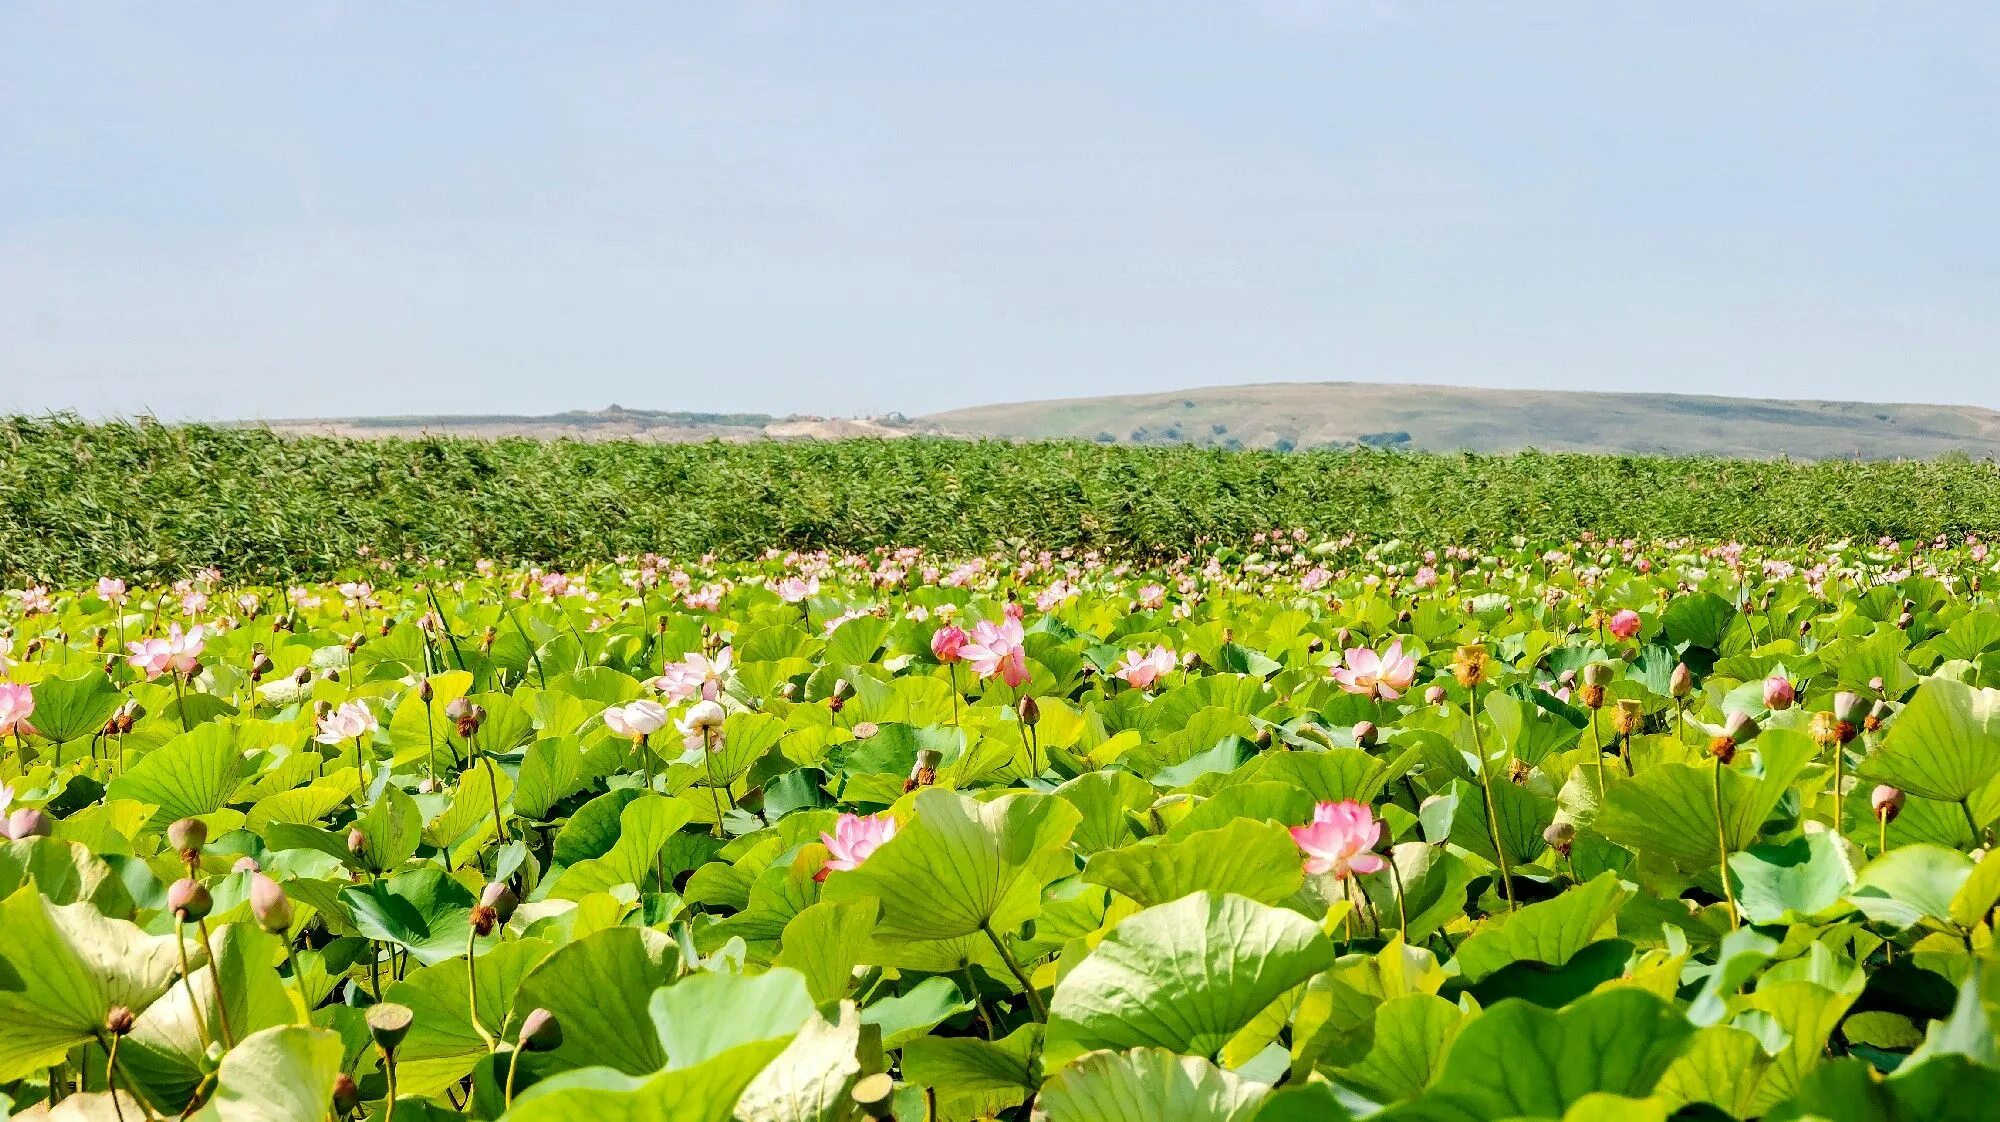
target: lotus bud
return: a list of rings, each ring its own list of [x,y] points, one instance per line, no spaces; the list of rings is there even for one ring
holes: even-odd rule
[[[368,846],[368,839],[363,830],[358,827],[351,827],[346,836],[345,843],[348,852],[354,857],[359,859],[364,857]]]
[[[256,873],[261,871],[261,865],[255,858],[248,855],[239,857],[232,865],[231,869],[232,873]]]
[[[1040,706],[1033,696],[1023,696],[1018,703],[1018,713],[1021,723],[1030,728],[1037,726],[1040,719]]]
[[[113,1006],[107,1011],[104,1028],[112,1035],[122,1037],[132,1032],[136,1022],[136,1017],[130,1008],[122,1004]]]
[[[1569,856],[1576,834],[1575,828],[1570,822],[1563,820],[1555,820],[1543,832],[1543,838],[1546,844],[1565,858]]]
[[[189,862],[196,860],[207,839],[207,825],[198,818],[188,817],[175,821],[167,828],[166,835],[169,844]]]
[[[1443,685],[1431,685],[1425,692],[1425,705],[1434,706],[1442,705],[1446,701],[1447,693]]]
[[[1352,732],[1357,745],[1364,748],[1373,746],[1378,740],[1379,730],[1373,722],[1364,720],[1353,726]]]
[[[1835,694],[1833,701],[1833,713],[1838,720],[1850,724],[1858,724],[1865,718],[1869,705],[1869,700],[1851,691],[1843,691]]]
[[[370,1007],[366,1014],[366,1021],[374,1041],[385,1053],[392,1054],[408,1034],[414,1018],[413,1011],[407,1006],[392,1002],[384,1002]]]
[[[332,1103],[334,1114],[339,1118],[345,1118],[358,1110],[361,1101],[359,1088],[350,1074],[341,1071],[335,1076],[332,1093]]]
[[[210,893],[200,882],[192,878],[181,878],[170,886],[166,897],[169,912],[181,923],[194,923],[205,919],[213,908],[213,902]]]
[[[259,681],[276,667],[273,661],[264,653],[260,651],[255,653],[250,661],[249,668],[253,681]]]
[[[262,929],[272,934],[283,935],[289,931],[293,920],[293,909],[281,886],[271,877],[260,872],[252,875],[249,890],[249,901],[253,916]]]
[[[1753,739],[1760,733],[1761,729],[1757,722],[1747,712],[1735,711],[1728,714],[1724,729],[1725,734],[1739,745],[1746,743]]]
[[[1874,814],[1885,823],[1893,821],[1899,814],[1905,800],[1905,793],[1899,789],[1888,785],[1878,785],[1872,790],[1870,799]]]
[[[549,1052],[561,1046],[563,1039],[560,1024],[554,1014],[544,1008],[535,1008],[524,1018],[517,1039],[519,1048],[527,1052]]]
[[[1796,689],[1792,682],[1781,674],[1774,673],[1765,679],[1762,689],[1765,705],[1775,711],[1789,710],[1796,698]]]
[[[306,666],[301,666],[292,674],[292,679],[297,685],[304,686],[312,680],[312,670]],[[320,705],[316,705],[314,710],[318,711]]]
[[[726,713],[722,706],[715,701],[704,699],[694,704],[689,710],[685,719],[688,728],[699,731],[715,730],[722,727],[726,719]]]
[[[1881,695],[1885,692],[1886,684],[1883,678],[1879,676],[1875,676],[1870,679],[1868,683],[1868,689],[1877,695]]]
[[[1692,671],[1685,663],[1677,663],[1670,677],[1670,692],[1674,698],[1684,698],[1691,694],[1694,688],[1694,679]]]
[[[433,700],[435,693],[434,687],[428,678],[423,678],[418,681],[416,688],[416,694],[419,700],[427,705]]]
[[[8,837],[15,840],[50,836],[52,832],[52,825],[46,814],[42,810],[24,807],[14,810],[7,820],[6,831]]]

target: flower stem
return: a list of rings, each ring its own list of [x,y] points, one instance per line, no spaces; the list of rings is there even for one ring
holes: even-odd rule
[[[1729,848],[1724,815],[1724,796],[1721,776],[1725,765],[1718,758],[1713,775],[1713,787],[1718,835],[1719,857],[1719,872],[1725,897],[1729,907],[1732,929],[1741,928],[1739,909],[1729,882],[1728,869]]]
[[[1019,964],[1010,950],[986,922],[982,922],[980,927],[994,946],[1010,971],[1023,986],[1028,1003],[1035,1019],[1039,1022],[1046,1023],[1048,1019],[1047,1009],[1035,985]]]
[[[1492,794],[1491,780],[1487,757],[1481,746],[1477,713],[1477,685],[1471,687],[1468,711],[1475,752],[1479,761],[1479,774],[1490,838],[1494,847],[1504,895],[1510,914],[1516,907],[1509,863],[1497,820],[1496,804]],[[1602,765],[1600,752],[1600,770]]]

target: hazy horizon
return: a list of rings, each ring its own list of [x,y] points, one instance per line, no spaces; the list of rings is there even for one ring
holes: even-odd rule
[[[1489,5],[1249,0],[1230,4],[815,7],[774,1],[682,8],[598,3],[562,12],[456,6],[9,4],[0,18],[0,411],[236,419],[628,409],[852,415],[1271,382],[1339,381],[2000,406],[2000,231],[1989,187],[2000,170],[2000,11],[1979,5],[1623,4],[1537,11]]]

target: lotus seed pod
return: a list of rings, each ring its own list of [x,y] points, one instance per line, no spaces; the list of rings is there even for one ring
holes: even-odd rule
[[[1876,816],[1885,822],[1893,821],[1898,815],[1905,801],[1905,793],[1899,789],[1888,785],[1877,785],[1871,792],[1871,805]]]
[[[1447,697],[1447,693],[1443,685],[1432,685],[1425,691],[1425,704],[1432,706],[1442,705]]]
[[[259,871],[251,876],[249,899],[252,913],[261,928],[271,934],[282,935],[288,932],[293,920],[293,910],[288,898],[277,881]]]
[[[38,809],[24,807],[14,810],[7,820],[6,833],[9,838],[19,840],[35,837],[46,837],[52,833],[52,825],[46,814]]]
[[[563,1036],[560,1025],[554,1014],[544,1008],[535,1008],[524,1019],[517,1039],[520,1049],[529,1052],[545,1052],[561,1047]]]
[[[1573,824],[1564,820],[1552,821],[1543,833],[1544,842],[1561,855],[1567,857],[1571,850],[1576,833]]]
[[[1870,703],[1865,697],[1850,691],[1843,691],[1835,694],[1833,701],[1833,712],[1838,720],[1852,724],[1857,724],[1864,720]]]
[[[168,911],[183,923],[199,922],[208,916],[213,906],[212,896],[198,880],[184,877],[176,881],[168,888],[167,899]]]
[[[411,1027],[414,1016],[413,1011],[407,1006],[392,1002],[385,1002],[370,1007],[366,1014],[366,1020],[374,1041],[386,1053],[393,1053],[407,1035]]]
[[[464,720],[471,712],[473,703],[462,695],[447,703],[444,711],[447,718],[455,722]]]
[[[1583,669],[1583,680],[1588,685],[1602,687],[1608,685],[1613,680],[1613,668],[1608,662],[1592,662]]]
[[[1868,685],[1869,690],[1879,695],[1884,693],[1886,686],[1883,678],[1879,676],[1875,676],[1870,679]]]
[[[200,819],[190,817],[177,820],[167,827],[166,836],[170,844],[175,851],[189,857],[197,856],[207,841],[207,826]]]

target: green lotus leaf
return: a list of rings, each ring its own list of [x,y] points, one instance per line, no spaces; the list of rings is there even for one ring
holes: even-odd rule
[[[33,686],[34,709],[32,722],[36,732],[45,738],[61,744],[91,736],[102,728],[122,702],[121,693],[108,676],[100,671],[75,678],[47,677]]]
[[[1374,1014],[1373,1041],[1363,1061],[1340,1070],[1341,1078],[1381,1102],[1414,1099],[1430,1085],[1442,1066],[1442,1059],[1467,1019],[1465,1012],[1453,1003],[1429,993],[1412,993],[1393,997],[1382,1003]]]
[[[873,896],[882,904],[877,937],[894,940],[941,940],[987,931],[1010,931],[1030,919],[1039,908],[1042,887],[1075,866],[1065,844],[1081,815],[1069,802],[1047,796],[1012,794],[983,802],[940,788],[925,788],[915,798],[913,817],[857,869],[832,874],[825,883],[824,899],[839,900]]]
[[[45,901],[31,884],[0,901],[0,1026],[0,1081],[10,1081],[60,1062],[72,1046],[94,1040],[115,1005],[142,1012],[167,990],[177,976],[179,957],[174,935],[150,936],[132,923],[104,916],[88,901],[58,906]]]
[[[562,1067],[608,1066],[629,1075],[645,1075],[665,1068],[668,1057],[648,1007],[652,993],[673,979],[679,959],[668,957],[669,943],[655,932],[620,926],[603,929],[556,948],[523,978],[514,998],[514,1010],[548,1009],[557,1017],[563,1032],[563,1044],[552,1053]]]
[[[1908,927],[1924,919],[1945,920],[1952,915],[1952,902],[1973,874],[1973,862],[1961,853],[1933,845],[1909,845],[1895,848],[1860,869],[1847,898],[1873,921]]]
[[[994,1043],[970,1037],[920,1037],[909,1041],[902,1050],[902,1070],[906,1080],[936,1090],[940,1118],[954,1122],[995,1116],[1019,1104],[1040,1085],[1036,1056],[1042,1041],[1041,1026],[1032,1024],[1023,1026]]]
[[[383,788],[380,794],[354,822],[354,828],[361,830],[364,841],[362,857],[368,867],[379,870],[393,870],[414,855],[420,846],[423,824],[421,811],[410,797],[393,784]]]
[[[1054,793],[1072,804],[1082,814],[1072,840],[1078,851],[1086,856],[1123,845],[1132,839],[1134,832],[1130,816],[1151,804],[1156,790],[1148,783],[1127,771],[1103,770],[1085,773],[1063,784]]]
[[[1229,893],[1276,905],[1298,891],[1303,878],[1300,854],[1286,826],[1240,818],[1224,827],[1191,834],[1177,840],[1155,839],[1091,855],[1081,876],[1087,882],[1110,887],[1146,907],[1173,901],[1196,891]]]
[[[1661,616],[1662,629],[1670,640],[1712,650],[1719,650],[1737,611],[1730,603],[1714,593],[1705,591],[1675,597]]]
[[[1640,1099],[1650,1094],[1666,1069],[1686,1048],[1695,1028],[1671,1005],[1651,993],[1627,986],[1597,992],[1555,1012],[1517,999],[1498,1003],[1466,1023],[1452,1044],[1431,1090],[1414,1104],[1385,1113],[1384,1118],[1559,1119],[1588,1096],[1599,1093]]]
[[[754,977],[728,973],[697,973],[653,993],[647,1008],[668,1068],[691,1067],[740,1045],[793,1036],[817,1011],[803,975],[791,969],[776,969]]]
[[[805,978],[814,1003],[824,1006],[845,997],[853,982],[853,971],[865,955],[878,910],[874,899],[823,901],[803,909],[786,924],[782,938],[782,947],[773,965],[794,969]]]
[[[561,872],[548,892],[551,899],[579,900],[589,894],[629,883],[646,891],[665,881],[659,866],[661,854],[671,836],[690,820],[690,807],[681,801],[649,793],[626,805],[620,814],[618,835],[610,850],[602,856],[583,860]]]
[[[1605,837],[1636,852],[1666,858],[1684,867],[1714,867],[1719,863],[1713,761],[1698,765],[1667,763],[1641,769],[1635,777],[1611,785],[1594,825]],[[1740,756],[1737,765],[1723,769],[1724,823],[1732,852],[1753,846],[1766,819],[1817,750],[1805,734],[1783,729],[1770,729],[1753,742],[1762,771],[1747,775]]]
[[[426,865],[341,890],[339,898],[353,917],[356,928],[363,936],[400,947],[427,966],[464,954],[471,931],[470,912],[476,901],[469,890],[437,867]]]
[[[245,774],[247,765],[233,729],[221,723],[203,724],[154,750],[107,785],[106,797],[138,800],[157,807],[152,822],[158,829],[179,818],[204,816],[225,807]]]
[[[205,1074],[201,1059],[209,1041],[219,1037],[225,1022],[233,1040],[240,1041],[263,1030],[303,1020],[303,1013],[276,973],[276,964],[285,958],[280,940],[247,923],[230,923],[214,928],[210,936],[216,959],[196,969],[188,984],[174,985],[140,1015],[132,1033],[120,1046],[119,1067],[144,1088],[156,1109],[175,1113],[190,1099]],[[218,1009],[218,973],[225,1007]]]
[[[1038,1112],[1050,1122],[1139,1122],[1156,1119],[1173,1119],[1177,1122],[1246,1122],[1255,1117],[1269,1088],[1221,1069],[1199,1057],[1180,1056],[1158,1048],[1137,1048],[1122,1052],[1097,1051],[1055,1074],[1043,1088],[1038,1099]]]
[[[843,1005],[838,1023],[831,1023],[815,1015],[808,1019],[781,1052],[756,1075],[737,1101],[734,1114],[738,1122],[843,1122],[850,1117],[852,1102],[847,1096],[862,1068],[857,1056],[862,1024],[852,1004]]]
[[[1478,981],[1515,962],[1535,962],[1560,967],[1590,944],[1615,934],[1617,912],[1634,893],[1613,874],[1606,873],[1559,896],[1484,921],[1475,933],[1460,943],[1457,958],[1459,969],[1469,983]]]
[[[1926,798],[1952,802],[1967,800],[2000,771],[2000,689],[1977,688],[1946,679],[1928,679],[1888,725],[1878,749],[1860,763],[1860,776]]]
[[[201,1122],[291,1122],[322,1117],[328,1106],[345,1051],[339,1034],[325,1029],[291,1025],[268,1028],[247,1037],[226,1053],[217,1071],[214,1097],[194,1117]]]
[[[950,1018],[973,1011],[974,1003],[962,996],[956,984],[950,978],[934,976],[926,978],[902,994],[876,999],[860,1011],[862,1022],[879,1028],[884,1049],[895,1049],[922,1037]]]
[[[87,900],[103,914],[123,918],[131,915],[135,905],[126,887],[109,865],[83,844],[55,838],[32,837],[0,843],[0,896],[10,896],[25,885],[31,885],[53,904],[68,904]]]
[[[1729,870],[1742,916],[1758,924],[1808,922],[1841,906],[1855,874],[1839,844],[1830,832],[1813,832],[1780,846],[1757,846],[1730,855]]]
[[[1240,897],[1201,892],[1139,913],[1122,921],[1058,983],[1049,1011],[1048,1060],[1055,1065],[1091,1049],[1151,1046],[1192,1054],[1213,1054],[1280,995],[1332,964],[1333,946],[1314,924],[1300,915]]]
[[[399,1085],[404,1094],[423,1096],[436,1095],[466,1076],[489,1051],[486,1041],[474,1026],[466,965],[461,958],[415,969],[385,990],[385,1000],[406,1005],[414,1014],[411,1030],[398,1049]],[[478,1023],[499,1040],[509,1040],[528,1010],[515,1007],[521,981],[555,948],[545,940],[529,938],[505,941],[485,950],[476,960]]]

